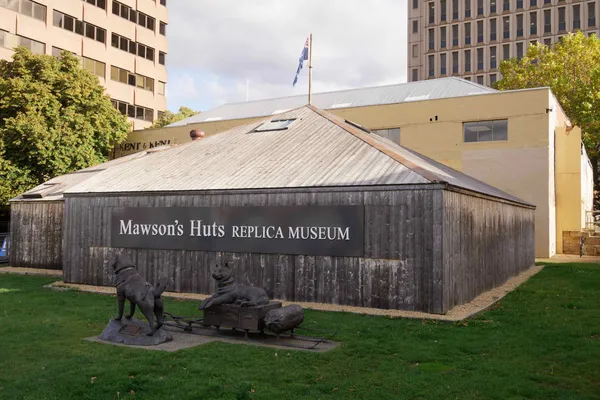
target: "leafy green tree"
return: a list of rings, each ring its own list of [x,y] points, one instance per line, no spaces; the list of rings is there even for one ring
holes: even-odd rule
[[[500,90],[519,89],[549,86],[571,122],[581,127],[585,146],[591,161],[594,166],[594,184],[598,188],[598,163],[600,152],[600,40],[594,35],[587,37],[581,32],[565,36],[551,48],[540,43],[529,47],[526,55],[520,60],[512,59],[501,62],[500,69],[503,78],[497,82],[495,87]]]
[[[177,122],[195,115],[200,113],[184,106],[180,106],[178,113],[174,113],[170,111],[165,111],[161,118],[157,119],[151,127],[152,128],[160,128],[175,122]]]
[[[130,128],[126,118],[112,106],[110,99],[105,93],[96,76],[81,67],[80,60],[68,52],[63,52],[60,58],[44,55],[35,55],[25,48],[18,46],[11,60],[0,60],[0,204],[6,204],[9,199],[51,178],[106,161],[109,152],[117,144],[125,140]]]

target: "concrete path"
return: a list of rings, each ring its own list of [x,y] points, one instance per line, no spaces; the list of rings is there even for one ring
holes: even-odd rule
[[[581,257],[578,255],[574,255],[558,254],[550,258],[542,258],[536,259],[536,262],[545,263],[600,263],[600,256],[587,256],[585,255]]]

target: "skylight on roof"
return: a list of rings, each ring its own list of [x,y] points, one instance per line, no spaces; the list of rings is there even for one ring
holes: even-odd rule
[[[264,123],[253,130],[253,132],[260,132],[271,131],[286,130],[292,123],[296,119],[287,119],[283,120],[274,120]]]
[[[410,96],[406,97],[404,101],[406,102],[415,101],[425,100],[429,99],[429,95],[428,94],[426,95],[414,96]]]
[[[348,102],[346,103],[337,103],[332,105],[331,107],[332,109],[339,108],[345,108],[351,106],[352,103]]]

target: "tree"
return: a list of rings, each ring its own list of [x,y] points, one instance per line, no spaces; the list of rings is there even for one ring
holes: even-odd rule
[[[581,31],[564,37],[551,48],[540,43],[534,46],[529,46],[527,53],[521,60],[512,59],[501,62],[500,71],[503,77],[496,83],[495,87],[500,90],[521,89],[547,86],[551,89],[572,123],[581,127],[584,143],[593,166],[594,174],[594,185],[598,186],[598,163],[600,152],[600,40],[595,35],[585,36]]]
[[[104,162],[114,145],[124,141],[130,128],[127,118],[114,108],[96,76],[81,67],[79,59],[68,52],[63,52],[60,58],[44,55],[34,55],[27,48],[17,47],[11,60],[0,60],[0,204],[6,204],[9,199],[51,178]]]
[[[200,113],[184,106],[180,106],[178,113],[174,113],[170,111],[165,111],[161,118],[157,119],[151,127],[152,128],[161,128],[172,123],[177,122],[195,115]]]

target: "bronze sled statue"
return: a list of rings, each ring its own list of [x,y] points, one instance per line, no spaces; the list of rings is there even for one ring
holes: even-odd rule
[[[120,321],[123,317],[125,301],[127,299],[130,303],[130,313],[124,317],[131,320],[135,312],[137,305],[148,321],[150,329],[148,336],[152,336],[163,324],[163,304],[161,296],[166,289],[167,279],[162,279],[155,288],[143,278],[137,271],[135,265],[132,264],[126,255],[117,255],[112,264],[115,275],[118,303],[118,315],[115,320]],[[156,316],[157,325],[153,324]]]

